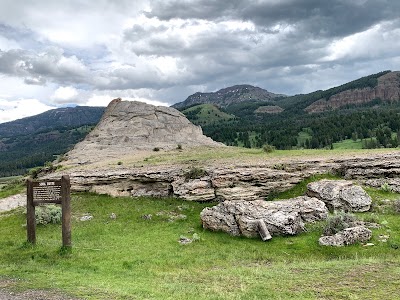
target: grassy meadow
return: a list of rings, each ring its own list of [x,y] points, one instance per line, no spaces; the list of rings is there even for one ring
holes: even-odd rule
[[[201,226],[199,215],[202,208],[216,204],[188,202],[175,199],[139,198],[113,198],[108,196],[92,194],[73,194],[72,199],[72,236],[73,246],[71,252],[61,248],[61,225],[37,226],[37,245],[26,244],[26,233],[24,208],[0,214],[0,279],[17,279],[9,288],[18,291],[29,289],[57,290],[69,295],[86,299],[338,299],[400,299],[400,215],[395,213],[390,205],[383,209],[384,199],[397,200],[400,195],[380,190],[368,189],[374,199],[376,211],[359,215],[360,218],[377,221],[382,224],[382,228],[373,230],[372,246],[355,245],[342,248],[318,246],[318,239],[322,231],[323,223],[308,225],[308,232],[295,236],[274,237],[270,242],[239,237],[232,237],[224,233],[204,230]],[[294,196],[303,192],[305,182],[287,193],[276,197]],[[201,239],[182,246],[178,241],[182,235],[191,239],[194,234]],[[79,221],[80,216],[91,214],[94,219],[87,221]],[[389,235],[387,242],[381,242],[379,235]],[[116,219],[109,218],[112,213],[116,213]]]

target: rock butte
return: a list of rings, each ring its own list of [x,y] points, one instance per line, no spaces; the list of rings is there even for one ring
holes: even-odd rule
[[[106,158],[117,158],[125,154],[143,151],[151,151],[156,148],[164,150],[175,149],[180,145],[185,148],[201,146],[216,147],[225,147],[225,145],[215,142],[210,138],[203,135],[201,127],[193,124],[181,113],[177,110],[171,107],[155,106],[141,102],[133,101],[123,101],[119,98],[111,101],[98,124],[87,136],[84,140],[76,145],[73,150],[67,154],[68,160],[63,164],[70,165],[76,165],[99,161]]]

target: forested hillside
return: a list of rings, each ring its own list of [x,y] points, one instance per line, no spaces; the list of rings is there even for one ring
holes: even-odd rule
[[[236,118],[212,123],[201,124],[206,135],[216,140],[229,145],[249,147],[261,147],[265,144],[270,144],[279,149],[308,148],[332,148],[334,143],[350,139],[361,142],[364,148],[397,147],[400,133],[400,99],[399,95],[400,79],[398,72],[383,71],[324,91],[318,91],[308,94],[289,97],[272,99],[267,102],[261,101],[250,101],[235,103],[219,109]],[[311,113],[306,109],[320,100],[328,101],[332,98],[338,98],[342,93],[346,93],[345,102],[341,104],[339,109],[330,109],[325,111]],[[192,113],[197,109],[195,105],[190,112],[183,110],[189,119],[195,122],[200,116]],[[261,108],[270,105],[275,107],[277,113],[259,113]],[[388,95],[388,99],[377,98],[370,100],[368,93],[372,93]],[[366,96],[360,101],[360,93]],[[385,81],[385,77],[390,78],[390,82]]]
[[[49,111],[35,116],[0,124],[0,177],[25,174],[29,168],[42,165],[47,161],[53,161],[60,155],[66,152],[78,142],[83,139],[86,135],[100,119],[104,111],[104,107],[75,107],[73,108],[62,108]]]

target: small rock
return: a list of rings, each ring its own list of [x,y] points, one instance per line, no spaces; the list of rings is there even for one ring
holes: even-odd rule
[[[142,219],[147,220],[151,220],[152,219],[152,215],[150,214],[145,214],[147,215],[143,215],[142,218]]]
[[[362,246],[366,247],[373,246],[375,245],[372,243],[367,243]]]
[[[193,240],[188,238],[184,236],[181,236],[179,240],[179,243],[184,245],[189,244],[193,242]]]
[[[83,221],[88,221],[93,219],[93,216],[91,215],[85,215],[83,216],[78,220]]]
[[[111,219],[115,220],[117,217],[115,213],[111,213],[110,215],[110,219]]]

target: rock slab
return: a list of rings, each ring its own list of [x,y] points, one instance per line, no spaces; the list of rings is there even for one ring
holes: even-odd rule
[[[316,197],[324,202],[330,211],[364,212],[369,210],[371,205],[372,201],[368,194],[359,186],[355,185],[350,181],[344,180],[320,180],[320,181],[309,183],[307,186],[307,195],[311,197]]]
[[[365,242],[369,240],[372,236],[372,231],[364,226],[358,226],[354,227],[347,228],[331,236],[324,236],[319,239],[319,244],[323,246],[334,246],[339,247],[354,244],[358,242]]]
[[[255,237],[259,236],[264,240],[269,240],[275,235],[294,235],[304,231],[304,223],[327,219],[328,211],[324,203],[318,199],[305,196],[301,196],[293,199],[269,202],[263,200],[247,201],[243,200],[231,201],[225,201],[213,207],[203,209],[200,215],[203,227],[215,231],[223,231],[233,236]]]

